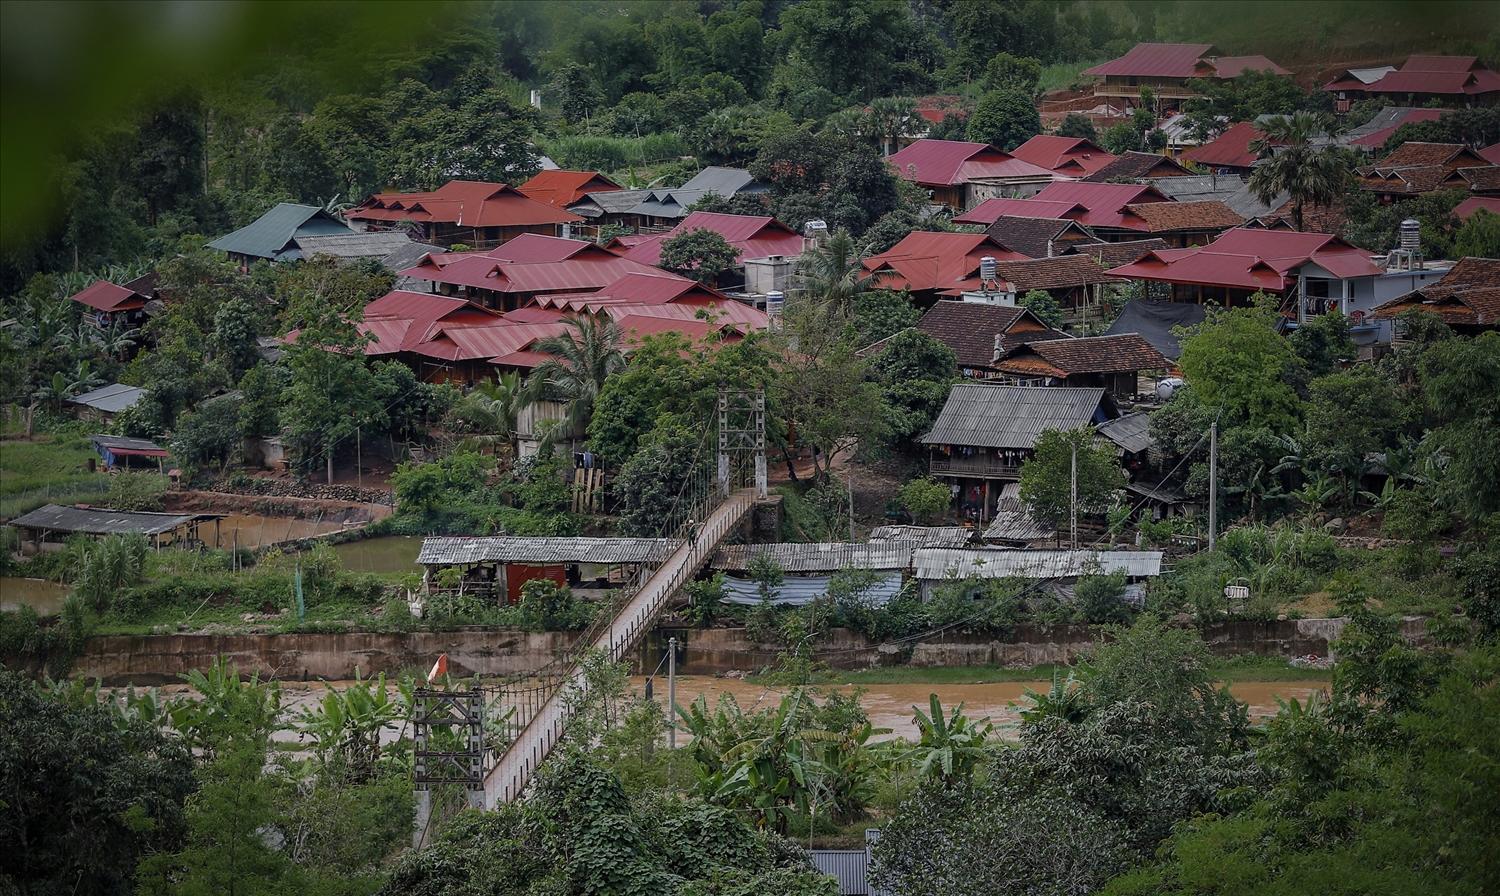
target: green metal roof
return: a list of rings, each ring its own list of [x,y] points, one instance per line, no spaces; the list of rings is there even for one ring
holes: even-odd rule
[[[353,230],[321,208],[291,203],[279,203],[251,224],[208,243],[209,247],[223,251],[257,258],[276,259],[284,252],[294,248],[292,241],[299,236],[349,233]]]

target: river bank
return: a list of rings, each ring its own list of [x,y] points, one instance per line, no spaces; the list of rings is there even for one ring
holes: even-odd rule
[[[545,665],[572,645],[576,633],[469,628],[451,631],[372,632],[302,632],[279,634],[190,634],[97,636],[88,638],[73,667],[73,674],[111,684],[158,684],[174,682],[187,671],[207,668],[222,655],[243,673],[289,681],[334,680],[428,668],[439,654],[447,654],[452,675],[499,676],[521,674]],[[897,647],[872,642],[856,632],[835,628],[819,646],[814,659],[829,669],[872,676],[863,682],[851,677],[849,683],[875,684],[877,675],[924,677],[926,669],[1031,669],[1045,665],[1071,665],[1091,651],[1101,634],[1097,628],[1081,625],[1017,625],[1005,640],[948,633]],[[657,669],[670,636],[679,639],[679,671],[684,675],[753,674],[773,665],[778,655],[774,647],[752,643],[741,629],[654,629],[629,661],[637,673]],[[1198,629],[1209,649],[1219,657],[1327,658],[1346,620],[1336,619],[1262,621],[1229,621]],[[1412,643],[1426,643],[1425,619],[1404,619],[1401,634]],[[5,657],[12,665],[26,668],[30,664]]]

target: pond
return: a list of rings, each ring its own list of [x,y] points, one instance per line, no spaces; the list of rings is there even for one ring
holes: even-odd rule
[[[423,539],[418,536],[381,536],[335,545],[334,549],[342,561],[345,568],[354,572],[385,574],[419,573],[420,568],[416,566],[416,561]]]
[[[65,585],[42,579],[26,578],[5,576],[0,578],[0,610],[11,612],[19,610],[23,606],[29,606],[42,616],[58,615],[69,590]]]
[[[229,514],[218,522],[219,547],[226,550],[237,546],[241,548],[255,548],[339,531],[349,527],[340,522],[312,520],[286,516],[270,516],[251,514]],[[209,545],[213,543],[215,528],[212,522],[202,525],[201,536]]]

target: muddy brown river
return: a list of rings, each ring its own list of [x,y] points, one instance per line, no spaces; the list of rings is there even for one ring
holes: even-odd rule
[[[966,714],[975,719],[988,718],[1002,737],[1013,740],[1020,721],[1019,711],[1030,704],[1025,691],[1045,691],[1049,681],[985,683],[911,683],[863,685],[862,703],[876,729],[891,729],[873,739],[917,738],[912,709],[916,705],[926,710],[930,694],[937,694],[946,710],[963,702]],[[677,701],[684,706],[703,694],[712,707],[723,694],[731,694],[744,711],[774,707],[789,689],[709,676],[679,676],[677,683]],[[1230,691],[1249,706],[1252,719],[1263,719],[1277,713],[1277,698],[1305,700],[1311,693],[1329,688],[1325,680],[1231,683]],[[288,719],[320,700],[328,686],[341,687],[347,682],[282,682],[283,703]],[[655,700],[665,706],[667,684],[664,678],[656,678],[653,685]],[[633,692],[642,693],[646,678],[637,676],[630,679]],[[188,690],[184,685],[160,687],[163,694],[181,694]],[[296,740],[295,735],[284,732],[277,740]],[[398,731],[388,731],[384,739],[393,740]],[[853,686],[831,686],[843,691],[853,691]]]

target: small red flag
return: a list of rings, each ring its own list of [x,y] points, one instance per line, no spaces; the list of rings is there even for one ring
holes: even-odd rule
[[[427,682],[431,684],[435,683],[439,678],[447,675],[448,671],[448,658],[446,653],[442,653],[437,659],[427,677]]]

